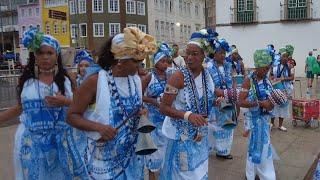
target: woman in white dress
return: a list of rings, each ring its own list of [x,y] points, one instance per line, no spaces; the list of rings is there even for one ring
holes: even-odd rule
[[[16,179],[72,179],[76,178],[83,179],[87,179],[87,172],[85,166],[77,149],[72,134],[72,129],[65,121],[67,106],[71,103],[72,95],[72,89],[71,82],[67,75],[66,71],[63,69],[59,42],[51,36],[42,34],[36,28],[32,28],[25,32],[22,42],[30,51],[29,60],[27,65],[23,72],[18,85],[19,103],[21,106],[22,113],[20,117],[21,125],[18,127],[15,139],[15,159],[19,159],[19,163],[15,161]]]
[[[74,101],[70,108],[68,115],[68,123],[81,130],[87,131],[88,143],[88,148],[84,158],[86,163],[89,174],[92,179],[144,179],[143,171],[144,165],[143,157],[139,156],[135,154],[137,139],[138,135],[137,128],[140,117],[140,113],[142,106],[142,90],[141,81],[137,73],[139,63],[148,55],[156,52],[156,45],[153,37],[140,31],[139,29],[130,27],[124,29],[124,33],[121,33],[109,39],[102,48],[99,58],[98,63],[101,68],[82,83],[75,96]]]
[[[193,33],[187,46],[186,51],[186,58],[185,60],[187,67],[182,67],[169,78],[160,106],[160,112],[166,115],[162,129],[163,134],[168,138],[164,167],[160,174],[160,179],[167,180],[178,180],[182,179],[195,180],[208,179],[208,159],[209,155],[208,138],[208,118],[213,118],[210,114],[214,99],[214,85],[208,70],[202,66],[205,56],[205,52],[213,47],[211,41],[215,34],[210,34],[205,30],[206,33],[197,32]]]
[[[281,56],[280,63],[275,66],[271,69],[270,77],[273,81],[277,82],[278,80],[278,86],[274,87],[276,88],[286,92],[289,96],[291,96],[293,91],[293,86],[292,82],[294,79],[294,73],[290,70],[292,70],[289,66],[288,61],[289,55],[289,51],[285,48],[280,48],[279,52]],[[274,109],[274,116],[271,120],[271,127],[274,127],[274,122],[277,117],[279,118],[279,124],[278,129],[282,131],[287,131],[287,130],[283,125],[284,118],[285,119],[289,119],[291,116],[290,111],[290,107],[289,102],[281,106],[276,106]]]
[[[155,173],[160,171],[162,168],[164,163],[164,159],[167,141],[167,138],[163,135],[162,131],[162,127],[165,116],[159,112],[160,100],[162,96],[167,82],[166,71],[168,65],[168,61],[172,55],[172,51],[168,44],[164,43],[161,43],[157,51],[153,56],[154,68],[142,81],[143,92],[144,92],[143,100],[148,111],[149,118],[156,127],[156,129],[151,132],[151,136],[158,150],[152,154],[145,157],[146,162],[146,166],[149,171],[149,179],[152,180],[156,179]]]
[[[271,66],[272,58],[265,49],[255,51],[254,56],[255,71],[249,74],[247,78],[244,81],[240,95],[238,105],[249,109],[249,111],[245,114],[246,124],[244,136],[250,136],[248,145],[248,149],[246,165],[246,178],[249,180],[254,180],[257,174],[261,180],[276,180],[274,165],[273,164],[273,158],[275,155],[273,151],[270,139],[270,129],[269,122],[273,109],[276,104],[269,99],[272,97],[273,88],[267,76],[267,74]],[[280,104],[287,102],[286,101],[285,97],[283,101],[276,101]]]

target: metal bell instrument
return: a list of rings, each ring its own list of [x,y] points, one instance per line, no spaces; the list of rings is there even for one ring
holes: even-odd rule
[[[220,101],[219,110],[221,111],[225,111],[232,110],[233,109],[233,105],[231,103],[227,103],[225,99],[224,99]]]
[[[144,115],[141,115],[138,126],[137,130],[139,131],[137,132],[145,133],[149,133],[153,131],[156,127],[155,126],[148,118],[147,114],[142,114]]]
[[[153,153],[158,150],[152,139],[150,133],[139,133],[138,136],[137,144],[135,152],[138,155],[148,155]]]
[[[238,121],[237,120],[237,115],[235,110],[233,110],[232,117],[232,118],[227,120],[223,123],[222,128],[229,130],[234,129],[237,125]]]

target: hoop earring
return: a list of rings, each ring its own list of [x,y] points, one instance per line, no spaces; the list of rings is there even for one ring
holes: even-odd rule
[[[39,67],[36,63],[34,66],[34,75],[37,80],[39,76]]]

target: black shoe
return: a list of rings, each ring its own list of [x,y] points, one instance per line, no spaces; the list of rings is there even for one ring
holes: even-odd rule
[[[216,154],[216,157],[219,158],[220,158],[224,159],[229,160],[233,159],[233,156],[231,154],[227,155],[220,155]]]

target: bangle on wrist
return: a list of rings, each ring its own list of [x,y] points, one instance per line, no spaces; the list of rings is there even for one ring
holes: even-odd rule
[[[189,117],[192,113],[191,111],[188,111],[184,113],[184,120],[188,121]]]

